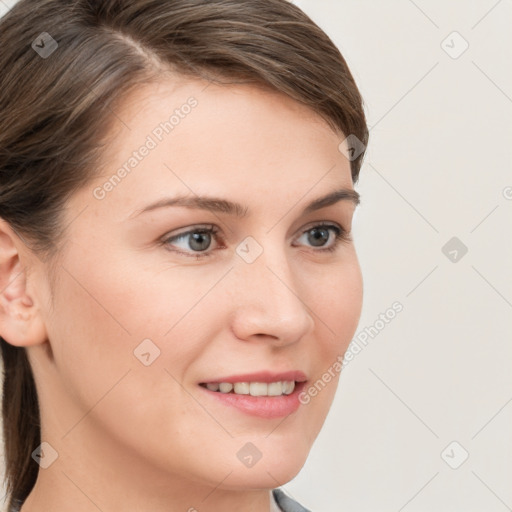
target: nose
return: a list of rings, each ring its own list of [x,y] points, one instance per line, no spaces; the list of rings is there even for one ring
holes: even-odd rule
[[[308,297],[304,295],[307,289],[306,283],[301,284],[293,273],[288,262],[283,254],[278,254],[265,250],[253,263],[247,263],[241,260],[234,270],[234,276],[235,282],[232,297],[232,304],[233,310],[231,320],[232,331],[238,339],[246,341],[264,339],[272,342],[276,345],[285,345],[297,342],[307,334],[313,330],[314,324],[313,314],[307,303]]]

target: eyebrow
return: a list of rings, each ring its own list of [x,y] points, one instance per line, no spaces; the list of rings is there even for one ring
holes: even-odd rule
[[[231,215],[240,218],[246,217],[249,213],[248,207],[245,207],[238,203],[215,197],[205,196],[179,196],[170,198],[164,198],[148,205],[132,213],[129,218],[137,217],[143,213],[166,207],[183,207],[193,209],[200,209],[215,213],[221,213]],[[360,194],[352,189],[348,189],[342,188],[316,199],[309,203],[302,211],[302,215],[308,214],[312,212],[335,204],[341,201],[351,201],[356,207],[360,202]]]

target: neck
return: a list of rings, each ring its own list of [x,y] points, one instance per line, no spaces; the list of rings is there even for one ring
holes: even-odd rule
[[[34,488],[22,506],[19,512],[39,512],[44,509],[54,512],[67,512],[71,509],[75,512],[94,512],[112,510],[123,510],[123,512],[147,511],[156,512],[224,512],[228,510],[242,510],[249,512],[269,512],[271,505],[271,490],[236,491],[222,490],[196,484],[185,486],[183,480],[181,485],[176,485],[176,481],[168,481],[165,487],[153,486],[149,489],[141,483],[128,487],[121,486],[119,481],[115,482],[102,480],[102,475],[93,475],[85,474],[75,468],[60,469],[60,477],[56,472],[51,475],[40,475]]]
[[[238,486],[230,478],[233,468],[212,468],[210,480],[201,480],[177,470],[173,473],[161,467],[156,467],[140,453],[132,453],[120,443],[97,437],[82,424],[80,434],[74,432],[63,439],[59,435],[52,438],[43,433],[42,440],[47,439],[58,453],[58,457],[48,468],[39,470],[38,480],[19,512],[38,512],[45,509],[54,512],[92,512],[118,510],[125,512],[224,512],[228,510],[243,510],[247,512],[269,512],[271,500],[270,484],[264,489],[249,489]]]

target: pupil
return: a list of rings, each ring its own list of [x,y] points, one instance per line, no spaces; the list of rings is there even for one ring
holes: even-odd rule
[[[328,241],[329,237],[329,231],[324,228],[314,228],[310,231],[310,235],[308,237],[308,241],[314,246],[319,246],[323,245]]]

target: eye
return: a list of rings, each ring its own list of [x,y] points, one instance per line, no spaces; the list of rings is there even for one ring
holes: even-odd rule
[[[187,231],[171,236],[165,237],[161,242],[167,249],[196,259],[211,256],[216,248],[210,250],[213,241],[218,242],[218,238],[219,228],[213,225],[208,226],[197,226]],[[298,239],[302,244],[306,244],[317,249],[313,252],[334,251],[341,242],[348,242],[352,239],[345,229],[337,225],[322,223],[311,227],[303,232]]]
[[[340,242],[348,242],[352,240],[345,229],[337,225],[331,224],[320,224],[312,227],[303,232],[299,239],[300,240],[305,240],[305,242],[313,247],[320,247],[319,251],[333,251],[336,249]]]
[[[171,250],[175,250],[188,256],[199,258],[202,257],[209,256],[211,252],[207,252],[211,245],[213,240],[217,239],[218,228],[214,226],[200,227],[198,226],[193,229],[182,233],[165,238],[162,243]],[[178,249],[173,249],[174,246]]]

